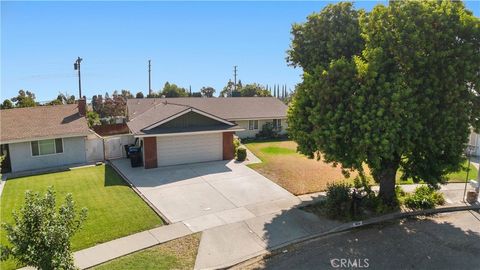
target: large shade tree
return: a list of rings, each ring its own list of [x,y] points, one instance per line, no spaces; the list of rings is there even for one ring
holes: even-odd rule
[[[343,3],[328,6],[319,14],[311,15],[306,23],[293,26],[293,39],[289,57],[290,63],[304,68],[303,82],[299,84],[289,112],[289,133],[299,145],[299,151],[311,157],[322,157],[328,162],[338,163],[345,169],[362,170],[364,164],[368,165],[373,177],[381,185],[379,194],[385,203],[393,204],[395,195],[394,188],[398,169],[402,170],[402,177],[412,179],[416,182],[422,180],[434,186],[445,181],[445,174],[459,169],[471,126],[480,129],[480,93],[479,89],[480,53],[480,21],[459,2],[441,1],[437,2],[393,1],[387,6],[377,5],[371,13],[355,12],[350,4]],[[355,50],[342,47],[349,42]]]

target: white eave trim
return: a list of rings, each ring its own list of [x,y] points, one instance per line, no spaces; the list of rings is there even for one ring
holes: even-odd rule
[[[176,133],[155,134],[148,134],[134,135],[135,138],[154,137],[174,136],[191,135],[207,134],[218,133],[229,132],[242,131],[246,130],[243,128],[239,128],[237,129],[233,129],[217,130],[207,131],[203,131]]]
[[[16,140],[0,141],[0,144],[7,144],[18,143],[35,141],[51,139],[62,138],[82,137],[85,137],[91,134],[87,133],[79,133],[77,134],[59,135],[55,135],[42,137],[38,137],[21,139]]]
[[[221,122],[230,126],[236,125],[224,119],[218,117],[193,108],[190,108],[183,111],[169,117],[161,121],[146,127],[142,129],[145,130],[150,130],[163,124],[181,116],[190,112],[194,112],[204,116],[215,120]]]

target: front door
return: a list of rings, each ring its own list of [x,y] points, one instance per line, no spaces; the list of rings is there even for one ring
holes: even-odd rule
[[[3,144],[1,145],[0,146],[0,157],[1,155],[4,159],[1,163],[1,173],[7,173],[11,172],[11,163],[9,151],[9,145],[7,144]]]

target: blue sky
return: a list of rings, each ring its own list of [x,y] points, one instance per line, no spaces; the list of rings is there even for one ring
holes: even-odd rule
[[[238,77],[244,84],[254,82],[262,84],[287,84],[290,89],[300,81],[301,70],[288,66],[285,59],[290,42],[290,31],[292,23],[305,21],[306,16],[323,8],[328,2],[5,2],[1,2],[1,99],[14,97],[19,89],[31,90],[36,94],[38,102],[52,100],[60,92],[78,95],[77,73],[73,70],[73,63],[77,56],[82,57],[82,93],[88,97],[126,88],[134,93],[138,91],[148,92],[147,60],[152,59],[152,88],[159,91],[166,81],[197,91],[203,86],[212,86],[219,92],[229,79],[233,79],[233,66],[238,65]],[[480,2],[467,2],[467,7],[480,17]],[[378,2],[356,2],[357,7],[369,10]]]

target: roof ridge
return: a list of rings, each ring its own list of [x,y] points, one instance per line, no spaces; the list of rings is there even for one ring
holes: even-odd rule
[[[161,101],[157,104],[155,104],[156,100],[156,98],[154,98],[154,106],[153,106],[140,114],[136,116],[131,119],[128,120],[131,121],[132,121],[148,112],[152,110],[158,106],[162,104],[165,105],[170,105],[168,104],[179,106],[183,106],[191,108],[193,108],[193,107],[180,104],[170,103],[169,104],[166,100],[162,101]]]
[[[15,107],[8,109],[4,109],[0,110],[3,112],[5,111],[18,110],[27,110],[38,109],[42,109],[58,107],[65,107],[75,105],[79,105],[75,103],[73,104],[63,104],[55,105],[57,104],[47,105],[42,105],[26,107]]]

